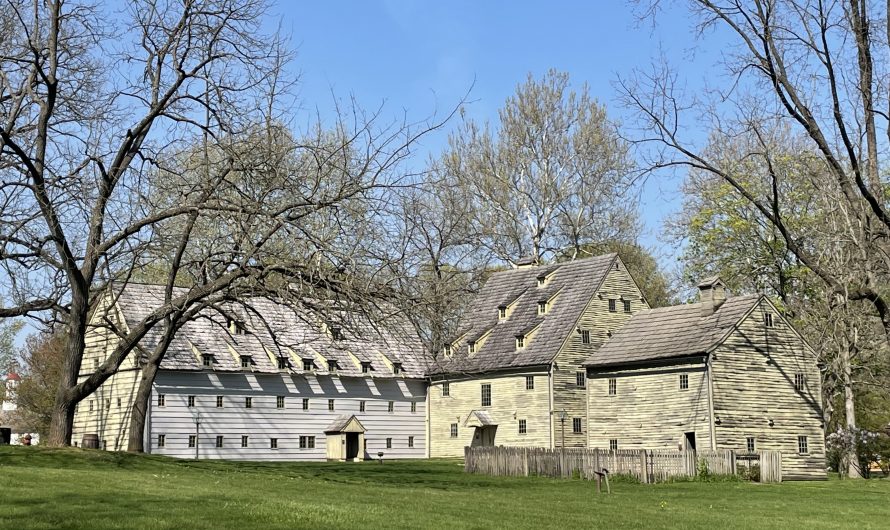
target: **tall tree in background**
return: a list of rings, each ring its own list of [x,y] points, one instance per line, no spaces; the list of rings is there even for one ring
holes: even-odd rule
[[[60,335],[31,335],[27,340],[22,353],[22,380],[16,390],[17,407],[16,414],[24,424],[35,427],[42,437],[48,435],[55,403],[56,393],[62,373],[66,348]]]
[[[562,254],[578,257],[585,244],[601,241],[634,241],[639,232],[632,164],[627,145],[620,138],[604,107],[591,98],[586,84],[577,92],[570,88],[568,74],[550,71],[540,81],[530,76],[505,103],[496,126],[468,120],[451,136],[448,150],[441,159],[441,166],[450,184],[463,190],[470,205],[481,243],[500,260],[515,265],[520,258],[531,257],[536,262]]]

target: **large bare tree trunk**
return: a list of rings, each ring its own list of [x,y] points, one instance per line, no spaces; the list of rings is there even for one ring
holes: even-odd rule
[[[74,414],[79,400],[73,397],[70,390],[76,386],[85,345],[84,339],[86,326],[87,303],[85,298],[74,293],[72,297],[69,326],[66,334],[64,359],[55,404],[53,408],[48,438],[45,445],[52,447],[63,447],[71,444]]]
[[[128,445],[127,450],[129,452],[141,453],[145,452],[144,444],[146,419],[152,391],[154,380],[158,370],[158,364],[150,362],[143,366],[141,373],[142,374],[134,401],[131,410]]]

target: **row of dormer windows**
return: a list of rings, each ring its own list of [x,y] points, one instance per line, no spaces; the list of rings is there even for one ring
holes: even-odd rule
[[[280,356],[276,358],[278,370],[287,370],[292,366],[288,357]],[[202,366],[212,368],[216,360],[214,354],[202,354]],[[240,364],[241,368],[250,369],[253,365],[253,360],[251,356],[243,355],[240,358]],[[315,363],[310,359],[302,359],[302,368],[304,372],[309,372],[315,370]],[[327,366],[328,372],[334,373],[338,371],[339,367],[338,361],[334,360],[327,360]],[[361,373],[369,373],[373,370],[372,363],[368,361],[361,361]],[[392,373],[396,375],[402,373],[402,362],[392,362]]]

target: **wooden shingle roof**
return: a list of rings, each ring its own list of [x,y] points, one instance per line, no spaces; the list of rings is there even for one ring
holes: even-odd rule
[[[517,367],[542,365],[551,362],[572,330],[588,303],[618,259],[615,253],[570,262],[520,268],[496,273],[488,280],[462,319],[461,330],[453,343],[451,356],[439,355],[431,370],[431,374],[460,373],[476,373]],[[535,329],[534,338],[527,341],[524,348],[516,349],[516,337],[527,333]],[[555,295],[555,299],[544,315],[538,315],[538,301],[551,299]],[[472,355],[468,352],[467,343],[485,336],[485,340]],[[499,307],[510,307],[508,319],[499,319]],[[545,286],[538,287],[539,276],[546,276]]]
[[[702,303],[686,304],[639,311],[585,362],[585,366],[596,367],[613,366],[705,354],[721,343],[760,299],[760,295],[729,297],[712,315],[702,316]]]
[[[279,372],[277,361],[279,356],[287,357],[292,372],[302,372],[302,359],[313,360],[315,373],[328,373],[328,361],[336,361],[336,373],[342,375],[369,375],[376,377],[394,377],[392,363],[400,363],[399,377],[419,378],[425,375],[427,363],[422,343],[414,329],[402,315],[395,314],[386,318],[387,322],[374,325],[367,319],[357,315],[349,315],[349,325],[342,328],[342,339],[336,340],[324,328],[324,323],[318,316],[266,298],[254,298],[243,301],[252,311],[234,305],[225,309],[233,316],[237,316],[248,333],[230,333],[226,316],[215,310],[206,310],[184,325],[176,334],[161,364],[161,369],[182,370],[203,370],[201,354],[214,355],[213,369],[219,371],[243,371],[240,356],[250,357],[252,372]],[[118,306],[128,326],[133,326],[164,302],[163,286],[130,283],[119,293]],[[152,349],[158,342],[162,333],[160,326],[156,326],[140,343],[145,349]],[[361,363],[370,363],[370,373],[362,373]]]

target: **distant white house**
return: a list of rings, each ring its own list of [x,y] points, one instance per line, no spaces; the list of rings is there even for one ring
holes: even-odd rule
[[[209,311],[183,326],[177,333],[155,379],[144,437],[146,451],[181,458],[215,458],[257,460],[353,460],[369,458],[422,458],[428,456],[426,369],[422,344],[413,328],[398,316],[391,316],[385,330],[360,321],[326,322],[265,298],[250,300],[251,313],[232,306],[229,316]],[[100,449],[126,450],[129,437],[130,410],[140,377],[139,352],[133,351],[116,374],[77,406],[72,441],[81,444],[86,435],[98,435]],[[114,306],[100,312],[125,330],[161,304],[164,295],[163,286],[129,284],[118,296]],[[80,374],[83,379],[102,362],[118,340],[95,316]],[[160,330],[144,338],[142,346],[150,350],[158,340]]]
[[[39,435],[33,427],[22,421],[17,413],[16,393],[21,378],[16,372],[10,372],[1,381],[5,388],[5,397],[0,406],[0,444],[26,445],[25,437],[30,436],[30,444],[35,445],[39,443]]]

